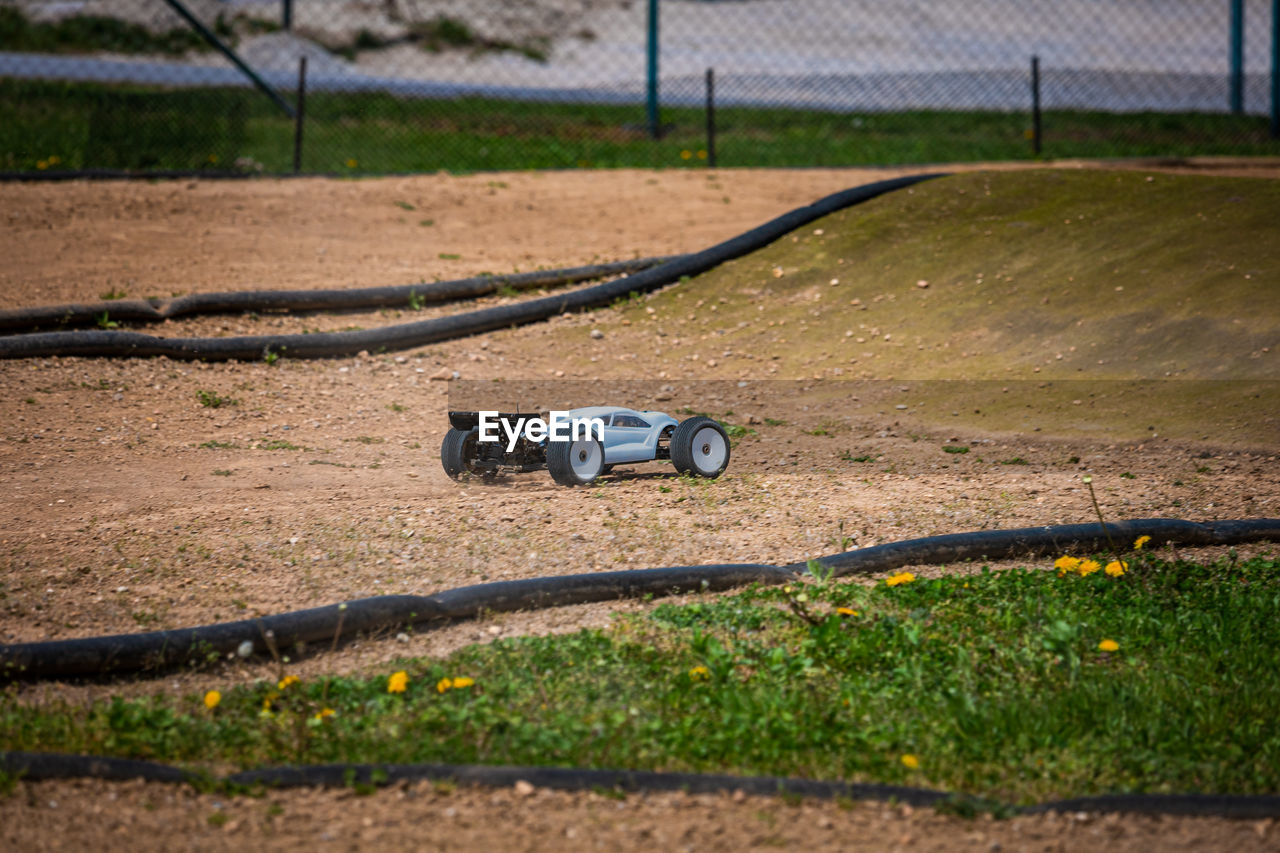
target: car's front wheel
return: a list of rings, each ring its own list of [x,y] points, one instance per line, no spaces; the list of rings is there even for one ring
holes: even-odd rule
[[[722,426],[713,419],[705,417],[692,417],[680,423],[672,436],[670,447],[671,459],[677,471],[707,478],[716,478],[726,469],[730,456],[730,446],[728,437]]]
[[[546,455],[548,471],[555,482],[565,486],[584,485],[591,483],[603,473],[605,467],[603,445],[598,439],[583,439],[569,441],[549,441]]]

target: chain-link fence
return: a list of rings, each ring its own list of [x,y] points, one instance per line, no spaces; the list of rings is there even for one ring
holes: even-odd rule
[[[150,170],[384,172],[596,166],[845,165],[1033,157],[1225,154],[1280,154],[1275,125],[1277,0],[536,0],[0,0],[0,171]]]

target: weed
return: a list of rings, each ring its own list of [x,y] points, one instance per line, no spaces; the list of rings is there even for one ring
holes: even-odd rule
[[[235,442],[230,441],[210,440],[197,445],[198,447],[208,449],[237,449],[238,447]]]
[[[1123,472],[1118,475],[1122,479],[1126,479],[1131,480],[1136,479],[1135,475],[1129,472]]]
[[[406,411],[406,407],[396,402],[392,402],[386,407],[391,411],[398,413],[402,413]]]
[[[766,425],[773,426],[785,426],[787,422],[785,420],[769,417],[765,417],[763,420]]]
[[[216,476],[231,476],[234,471],[227,469],[213,469],[212,474]]]
[[[442,260],[460,260],[462,255],[455,253],[442,253],[444,252],[438,254],[438,258]]]
[[[428,218],[420,220],[418,224],[423,227],[429,227],[434,226],[436,220]]]
[[[856,537],[846,536],[844,532],[845,523],[842,519],[838,525],[838,534],[832,541],[837,550],[843,552],[856,542]]]
[[[408,298],[408,304],[411,309],[415,311],[421,310],[425,304],[425,299],[415,291],[411,289]]]
[[[109,290],[100,294],[100,299],[104,301],[112,301],[122,299],[128,294],[123,290],[118,290],[113,287]]]
[[[814,559],[809,559],[806,565],[806,576],[818,584],[825,584],[834,577],[835,568],[827,566]]]
[[[400,208],[407,211],[413,211],[417,208],[412,204],[402,200],[399,200],[393,203]]]
[[[268,441],[262,442],[255,446],[259,449],[268,450],[281,450],[296,451],[306,449],[283,439],[274,439]]]
[[[373,436],[358,436],[348,439],[343,439],[343,441],[347,441],[359,443],[366,445],[378,444],[385,443],[385,438]]]
[[[945,452],[951,454],[967,454],[970,448],[966,445],[944,445],[942,449]]]
[[[998,464],[1005,465],[1026,465],[1030,464],[1027,460],[1021,457],[1014,457],[1007,460],[1001,460]]]
[[[220,408],[226,406],[234,406],[238,405],[238,400],[233,398],[220,395],[216,392],[203,389],[197,389],[197,397],[202,407],[211,408]]]
[[[839,458],[843,461],[857,463],[868,463],[876,461],[880,457],[876,454],[866,454],[854,456],[851,451],[845,450]]]

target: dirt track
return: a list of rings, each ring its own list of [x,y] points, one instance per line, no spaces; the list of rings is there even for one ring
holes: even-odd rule
[[[470,379],[555,377],[566,355],[547,346],[547,330],[586,322],[570,318],[395,355],[276,365],[58,359],[0,363],[0,510],[8,520],[0,537],[0,642],[182,626],[390,592],[427,592],[484,580],[602,569],[724,561],[787,561],[833,551],[841,534],[865,544],[943,532],[1091,520],[1079,475],[1093,472],[1108,516],[1201,519],[1277,515],[1276,448],[1228,449],[1206,444],[1087,442],[996,432],[958,436],[869,399],[826,435],[812,435],[825,415],[803,395],[758,404],[756,434],[738,444],[728,475],[710,485],[655,492],[652,478],[614,476],[589,499],[532,474],[495,487],[461,486],[445,478],[438,461],[449,382],[430,378],[455,371]],[[827,193],[895,173],[846,171],[621,172],[418,177],[363,181],[171,182],[0,186],[1,307],[93,300],[110,291],[140,298],[206,290],[390,284],[700,249]],[[651,823],[615,819],[613,806],[553,794],[485,808],[490,793],[477,793],[448,818],[443,800],[415,812],[461,848],[491,845],[492,813],[501,808],[532,850],[584,845],[737,848],[783,840],[804,848],[855,831],[875,848],[982,849],[1028,839],[1014,823],[992,830],[930,816],[883,816],[878,806],[853,811],[716,802],[637,805]],[[200,847],[223,846],[276,825],[272,819],[234,818],[217,832],[203,825],[207,801],[138,813],[140,803],[188,794],[120,786],[126,805],[105,807],[113,785],[24,785],[19,797],[0,800],[8,842],[29,844],[49,818],[48,799],[78,813],[78,846],[120,824],[134,843],[144,822],[167,826]],[[408,644],[376,639],[301,665],[300,672],[366,670],[400,655],[433,655],[491,637],[604,623],[620,607],[586,606],[419,633]],[[341,794],[286,794],[286,816],[310,809],[332,815],[259,840],[308,846],[324,831],[338,843],[357,843],[403,807],[394,792],[343,806]],[[1271,830],[1214,822],[1129,821],[1106,838],[1154,832],[1172,844],[1192,832],[1204,848],[1261,845]],[[23,688],[20,699],[199,689],[262,675],[247,668],[112,686]],[[157,334],[247,332],[295,321],[226,317],[165,324]],[[1033,825],[1038,850],[1050,839],[1088,850],[1102,837],[1058,823]],[[642,378],[662,367],[608,359],[583,380]],[[751,813],[779,812],[779,829],[737,836]],[[391,321],[386,317],[339,316],[300,321],[328,328]],[[801,813],[812,817],[817,836],[794,836],[780,830]],[[938,446],[954,438],[973,445],[974,454],[942,459]],[[421,830],[407,820],[386,839],[407,847]],[[235,401],[217,408],[200,405],[201,391]],[[852,470],[841,454],[873,456],[876,461]],[[674,832],[673,808],[693,835]],[[227,808],[251,812],[260,806],[237,801]],[[722,835],[697,835],[708,820]]]

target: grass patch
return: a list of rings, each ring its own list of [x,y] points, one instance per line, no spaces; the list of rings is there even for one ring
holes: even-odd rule
[[[662,119],[672,129],[656,142],[645,133],[643,104],[628,106],[520,102],[479,98],[420,100],[375,93],[353,94],[318,92],[309,94],[302,168],[310,172],[350,174],[447,170],[456,172],[540,168],[700,168],[702,161],[681,156],[704,146],[705,117],[701,109],[664,108]],[[0,83],[0,168],[22,170],[57,168],[194,169],[291,172],[293,123],[257,93],[243,89],[166,90],[142,86],[2,79]],[[717,162],[722,167],[836,166],[986,160],[1032,160],[1024,116],[1012,113],[920,111],[859,116],[795,109],[727,107],[717,110]],[[1280,153],[1280,143],[1270,140],[1266,117],[1188,114],[1169,115],[1046,112],[1047,156],[1064,157],[1263,155]]]
[[[18,8],[0,6],[0,50],[68,54],[103,52],[179,56],[192,52],[204,52],[210,50],[208,43],[189,27],[177,27],[157,34],[140,25],[105,16],[83,15],[68,16],[55,21],[32,21]]]
[[[234,406],[238,405],[239,400],[226,396],[222,396],[216,392],[203,389],[197,389],[197,398],[202,407],[211,408],[220,408],[226,406]]]
[[[255,448],[264,450],[287,450],[292,451],[302,450],[306,449],[283,439],[275,439],[258,443]]]
[[[872,587],[829,582],[753,590],[702,605],[663,604],[647,614],[622,618],[611,629],[507,640],[465,649],[444,660],[408,660],[370,678],[338,677],[229,687],[211,710],[200,696],[99,699],[88,705],[56,701],[0,707],[0,748],[91,753],[245,767],[291,762],[445,761],[760,773],[921,784],[1016,802],[1116,791],[1274,792],[1280,784],[1280,678],[1273,661],[1280,640],[1280,562],[1270,557],[1192,565],[1135,553],[1121,576],[1022,570],[922,581],[901,573]]]

